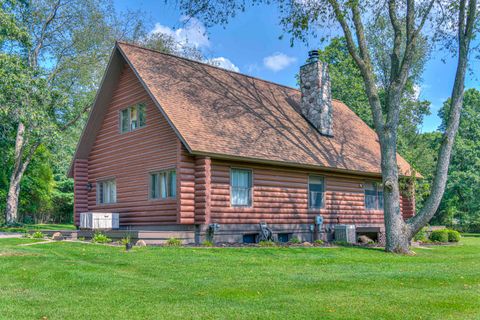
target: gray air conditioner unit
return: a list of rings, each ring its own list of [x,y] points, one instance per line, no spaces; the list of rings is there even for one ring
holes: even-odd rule
[[[355,225],[335,225],[334,228],[334,232],[335,240],[338,241],[350,243],[356,243],[356,230]]]
[[[89,212],[85,212],[80,214],[80,229],[119,229],[119,213],[111,213]]]

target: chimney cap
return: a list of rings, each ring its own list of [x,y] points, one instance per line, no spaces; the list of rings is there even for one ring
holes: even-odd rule
[[[319,54],[318,49],[314,50],[310,50],[308,53],[308,61],[309,63],[316,62],[319,60]]]

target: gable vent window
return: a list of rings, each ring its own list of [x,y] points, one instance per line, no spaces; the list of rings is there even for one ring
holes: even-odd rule
[[[230,181],[231,189],[231,205],[235,206],[252,207],[252,171],[247,169],[236,169],[232,168],[231,171]]]
[[[379,184],[378,184],[374,182],[368,182],[366,183],[365,184],[365,208],[368,210],[383,210],[383,192]]]
[[[145,126],[146,124],[146,108],[144,104],[139,104],[123,109],[120,113],[120,132],[123,133],[129,132]]]
[[[116,181],[112,179],[113,180],[108,180],[97,182],[97,186],[96,190],[97,194],[97,203],[100,204],[107,204],[116,203]]]
[[[321,176],[310,175],[308,182],[308,201],[309,209],[318,209],[323,208],[324,204],[324,178]]]
[[[150,174],[150,199],[157,199],[176,198],[176,170],[166,170],[164,171],[156,172]]]

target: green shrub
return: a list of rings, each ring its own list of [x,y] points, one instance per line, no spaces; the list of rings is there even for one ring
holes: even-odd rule
[[[258,243],[258,245],[261,247],[275,247],[276,245],[276,243],[272,241],[265,241],[263,240]]]
[[[85,241],[85,237],[78,237],[78,240],[81,241]]]
[[[461,237],[459,232],[455,230],[448,230],[448,241],[451,242],[459,242]]]
[[[431,240],[434,242],[448,242],[449,236],[448,230],[444,229],[442,230],[435,230],[431,232],[430,236],[430,240]]]
[[[295,244],[299,244],[301,243],[300,239],[296,236],[292,236],[290,240],[289,239],[289,243]]]
[[[100,232],[96,232],[92,238],[92,242],[97,243],[108,243],[112,241],[112,240],[105,235]]]
[[[427,233],[427,229],[428,228],[424,227],[414,236],[414,241],[417,241],[426,242],[427,239],[428,241]]]
[[[176,247],[181,246],[182,243],[180,239],[175,238],[171,238],[166,241],[166,245],[169,246]]]
[[[36,232],[32,234],[32,238],[37,239],[42,239],[46,236],[42,233],[43,232],[37,231]]]
[[[323,245],[324,243],[324,241],[319,239],[317,240],[315,240],[314,243],[315,244],[319,245]]]
[[[213,247],[214,245],[214,243],[212,241],[206,240],[202,242],[202,246],[207,247]]]
[[[125,246],[126,245],[130,243],[131,241],[131,237],[128,235],[126,236],[120,240],[120,243]]]

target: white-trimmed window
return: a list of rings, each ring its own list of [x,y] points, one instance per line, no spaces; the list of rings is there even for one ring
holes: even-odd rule
[[[383,210],[383,192],[381,188],[380,184],[379,184],[375,182],[366,182],[364,186],[365,186],[365,208],[368,210]]]
[[[318,209],[323,208],[324,204],[324,179],[322,176],[314,175],[310,175],[308,179],[308,203],[309,209]]]
[[[157,199],[176,198],[176,170],[165,170],[163,171],[155,172],[150,174],[150,193],[149,197],[152,199]]]
[[[231,205],[233,206],[252,207],[252,171],[248,169],[244,169],[232,168],[230,173]]]
[[[116,203],[116,181],[113,179],[109,179],[111,180],[106,180],[97,182],[97,186],[96,190],[97,196],[97,203],[100,204],[107,204]]]
[[[146,124],[146,109],[144,104],[139,104],[132,106],[122,110],[120,113],[120,133],[124,133],[132,131],[138,128],[144,127]]]

